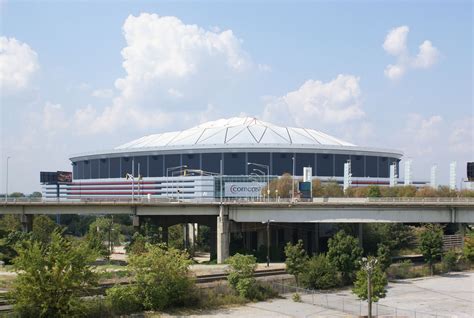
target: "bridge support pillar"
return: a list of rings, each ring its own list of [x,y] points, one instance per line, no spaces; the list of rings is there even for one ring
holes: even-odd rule
[[[161,239],[162,243],[164,243],[168,244],[168,228],[170,227],[163,225],[161,227]]]
[[[319,223],[315,223],[317,224],[314,224],[314,238],[313,253],[319,254],[320,250],[319,241]]]
[[[138,231],[140,227],[140,219],[138,215],[134,215],[132,220],[132,224],[134,228],[135,231]]]
[[[229,230],[229,219],[228,212],[222,204],[220,207],[219,215],[217,218],[217,263],[222,264],[229,256],[230,231]]]
[[[358,235],[359,247],[362,248],[363,248],[363,223],[357,223],[358,231]]]
[[[34,215],[30,214],[22,214],[21,217],[21,223],[23,232],[32,232],[33,220]]]

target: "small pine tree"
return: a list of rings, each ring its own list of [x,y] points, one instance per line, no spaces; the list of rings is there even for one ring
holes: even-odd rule
[[[379,262],[380,266],[383,271],[386,271],[390,266],[392,262],[391,256],[391,252],[388,246],[382,243],[378,244],[377,254],[377,258]]]
[[[370,185],[368,189],[367,194],[368,197],[381,197],[381,192],[379,187],[375,185]]]

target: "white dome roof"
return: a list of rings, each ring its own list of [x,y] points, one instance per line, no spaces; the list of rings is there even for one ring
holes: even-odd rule
[[[319,146],[323,145],[332,146],[355,146],[355,145],[315,130],[310,129],[278,126],[252,117],[233,117],[228,119],[221,119],[204,123],[200,125],[181,131],[163,133],[146,136],[127,143],[115,148],[115,150],[122,150],[142,148],[154,148],[184,146],[190,146],[195,145],[199,146],[234,145],[284,145],[303,145],[308,146],[312,145]]]

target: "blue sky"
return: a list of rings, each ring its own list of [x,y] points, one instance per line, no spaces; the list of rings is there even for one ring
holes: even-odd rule
[[[10,156],[10,190],[28,192],[39,189],[39,170],[70,169],[68,155],[93,150],[111,148],[142,135],[184,128],[209,120],[246,114],[282,124],[318,129],[358,144],[399,149],[412,159],[415,178],[428,180],[430,164],[439,164],[440,183],[448,183],[448,165],[451,160],[458,161],[458,178],[465,176],[465,161],[474,160],[473,102],[472,1],[371,2],[287,2],[283,1],[237,2],[39,2],[19,2],[1,1],[0,6],[2,43],[0,69],[2,76],[1,107],[1,193],[4,189],[6,156]],[[383,45],[390,36],[392,48]],[[394,67],[390,76],[386,71],[390,64]],[[167,53],[184,46],[175,54]]]

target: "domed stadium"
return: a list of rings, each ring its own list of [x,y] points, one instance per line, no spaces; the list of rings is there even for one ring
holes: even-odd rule
[[[388,184],[390,165],[397,165],[403,155],[400,151],[360,146],[345,141],[313,129],[279,126],[251,117],[235,117],[212,121],[181,131],[169,132],[145,136],[119,146],[111,150],[91,152],[75,155],[70,158],[73,168],[73,181],[62,194],[70,197],[97,196],[131,196],[139,191],[141,195],[150,195],[154,197],[179,196],[183,198],[204,197],[215,197],[221,194],[217,179],[223,179],[224,187],[240,182],[244,187],[252,182],[260,184],[287,173],[296,176],[302,176],[304,167],[311,167],[313,177],[323,180],[333,180],[341,182],[344,175],[344,164],[350,161],[353,184]],[[131,188],[130,181],[136,181]],[[139,184],[140,189],[134,189]]]

